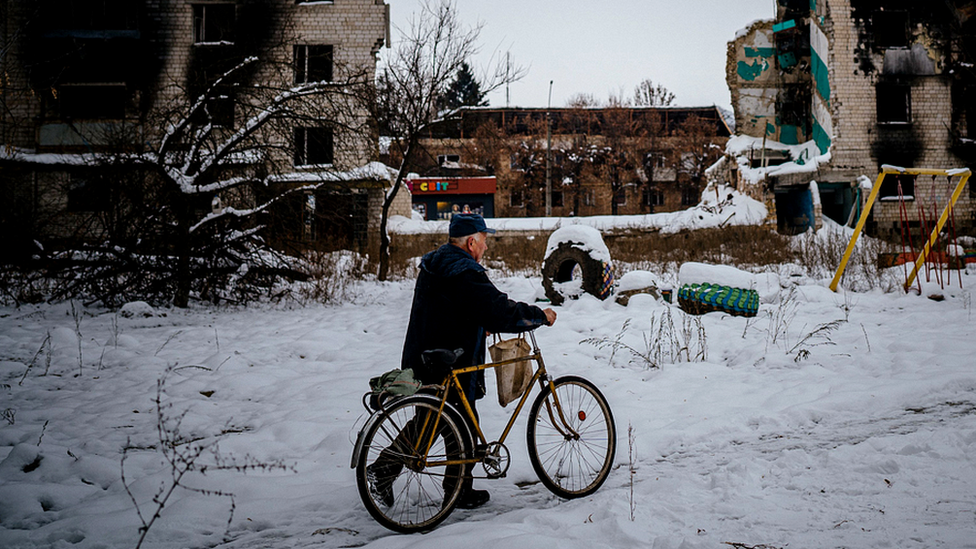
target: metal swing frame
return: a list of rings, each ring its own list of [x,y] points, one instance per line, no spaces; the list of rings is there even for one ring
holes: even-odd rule
[[[948,218],[969,179],[971,172],[969,168],[947,170],[922,168],[902,168],[884,164],[872,188],[851,238],[836,272],[829,286],[832,291],[836,292],[841,278],[857,241],[870,213],[872,207],[878,196],[884,177],[889,174],[926,175],[953,177],[961,177],[943,211],[925,244],[904,284],[904,290],[907,292],[928,256]]]

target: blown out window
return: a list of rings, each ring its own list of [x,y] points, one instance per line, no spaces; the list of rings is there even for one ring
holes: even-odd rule
[[[879,83],[876,87],[877,107],[877,118],[879,123],[911,123],[911,101],[910,88],[908,85]]]
[[[915,176],[908,174],[886,174],[882,182],[878,197],[882,200],[894,200],[902,197],[908,200],[913,200],[915,192]]]
[[[334,160],[334,138],[332,129],[325,127],[300,127],[295,129],[295,151],[294,162],[295,166],[314,165],[323,165],[332,164]]]

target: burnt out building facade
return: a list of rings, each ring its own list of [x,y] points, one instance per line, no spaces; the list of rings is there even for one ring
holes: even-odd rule
[[[786,217],[797,196],[813,205],[819,202],[801,197],[815,180],[823,215],[843,224],[855,222],[868,192],[857,181],[864,176],[873,182],[883,164],[911,168],[955,169],[976,166],[976,2],[965,0],[938,2],[847,0],[779,0],[776,19],[753,23],[729,43],[727,70],[738,134],[786,145],[813,143],[821,156],[814,169],[765,177],[759,185],[739,179],[738,183],[776,207],[778,217]],[[919,233],[926,217],[941,213],[956,182],[942,177],[920,176],[886,182],[866,224],[869,233],[897,237],[903,224]],[[956,229],[970,234],[976,224],[976,193],[970,185],[957,202],[954,214]],[[781,161],[782,151],[755,152],[765,163]],[[790,221],[781,219],[780,227],[789,229]]]
[[[0,164],[0,180],[3,184],[3,233],[27,235],[23,242],[96,240],[105,229],[105,215],[94,215],[113,201],[111,182],[124,178],[147,179],[151,173],[118,173],[93,158],[126,152],[137,153],[157,146],[171,128],[166,126],[199,97],[207,96],[205,108],[214,139],[226,139],[254,119],[256,89],[283,90],[301,83],[350,80],[353,73],[372,81],[378,50],[389,43],[389,6],[382,0],[0,0],[1,75],[0,141],[7,153]],[[285,142],[254,155],[233,160],[260,174],[259,161],[271,164],[282,186],[322,181],[326,172],[340,174],[341,185],[298,199],[282,224],[281,241],[334,237],[343,246],[363,251],[370,240],[378,238],[378,212],[388,180],[380,171],[361,169],[378,158],[376,139],[341,132],[357,124],[310,118],[299,124],[293,116],[291,126],[273,128]],[[247,203],[255,197],[234,194],[200,197],[200,210]],[[262,61],[238,81],[222,83],[222,74],[257,57]],[[343,110],[351,118],[366,118],[352,107]],[[348,173],[368,174],[360,181],[350,181]],[[341,206],[342,215],[328,215]]]

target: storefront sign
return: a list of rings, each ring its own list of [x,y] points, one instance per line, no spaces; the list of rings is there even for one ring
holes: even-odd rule
[[[496,190],[496,182],[495,177],[450,178],[438,177],[439,178],[417,178],[406,181],[412,193],[416,195],[423,194],[494,194]]]
[[[457,181],[421,181],[414,184],[414,192],[440,192],[444,192],[457,189],[458,185]]]

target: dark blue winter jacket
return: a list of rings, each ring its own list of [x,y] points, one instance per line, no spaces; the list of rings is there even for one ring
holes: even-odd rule
[[[545,324],[545,314],[539,307],[511,300],[488,280],[486,269],[464,250],[451,244],[446,244],[423,256],[415,289],[409,322],[404,343],[401,368],[413,368],[416,377],[426,383],[439,383],[444,380],[434,372],[428,372],[420,358],[422,351],[439,348],[452,349],[463,348],[464,353],[455,364],[455,368],[485,363],[485,332],[500,333],[517,333],[531,330]],[[472,399],[483,397],[484,371],[461,378],[467,398]]]

